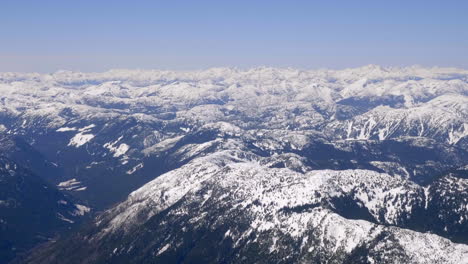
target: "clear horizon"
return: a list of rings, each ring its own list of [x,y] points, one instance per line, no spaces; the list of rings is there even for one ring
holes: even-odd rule
[[[303,69],[334,69],[355,68],[371,64],[396,67],[412,66],[468,68],[468,1],[395,1],[389,2],[361,1],[357,4],[350,1],[238,1],[234,2],[220,1],[100,1],[96,3],[92,1],[69,2],[52,0],[46,1],[7,1],[2,2],[0,13],[0,72],[32,72],[47,73],[63,70],[87,72],[101,72],[113,69],[138,69],[191,70],[224,67],[253,68],[261,66],[285,68],[289,67]]]
[[[53,71],[0,71],[0,73],[34,74],[35,73],[43,75],[60,73],[61,72],[69,72],[89,74],[99,74],[114,71],[153,71],[184,72],[200,72],[224,68],[245,71],[264,68],[269,68],[281,70],[286,70],[288,69],[304,71],[341,71],[358,69],[373,66],[379,66],[386,70],[405,69],[411,68],[432,69],[440,69],[468,71],[468,68],[448,66],[429,66],[421,65],[391,66],[384,66],[376,64],[366,64],[368,65],[363,65],[351,67],[334,68],[328,67],[305,68],[297,67],[285,67],[264,65],[243,67],[231,66],[217,66],[202,68],[180,69],[147,68],[112,68],[94,71],[62,69],[58,69]]]

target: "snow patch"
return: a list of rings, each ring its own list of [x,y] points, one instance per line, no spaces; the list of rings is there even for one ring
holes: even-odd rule
[[[90,212],[91,209],[88,207],[83,205],[77,204],[75,204],[76,209],[73,213],[74,216],[81,216],[85,215],[85,214]]]
[[[63,132],[74,131],[78,130],[77,128],[73,127],[62,127],[58,129],[57,128],[56,132]]]
[[[68,146],[73,146],[77,147],[77,148],[82,146],[90,141],[94,138],[94,135],[92,134],[88,134],[78,133],[72,138],[71,138],[69,143]]]
[[[107,148],[110,152],[114,153],[113,156],[117,158],[123,156],[129,149],[130,148],[128,144],[122,143],[117,146],[117,145],[119,142],[123,137],[124,136],[120,136],[116,141],[104,144],[103,147]]]
[[[57,186],[59,190],[74,191],[82,191],[87,189],[87,187],[83,187],[80,182],[74,178],[67,181],[61,182],[57,185]]]
[[[130,175],[131,174],[132,174],[138,170],[144,167],[144,164],[142,163],[140,163],[138,164],[131,169],[126,172],[126,173]]]
[[[60,220],[73,224],[74,222],[74,221],[63,216],[62,214],[58,213],[57,212],[57,216]]]

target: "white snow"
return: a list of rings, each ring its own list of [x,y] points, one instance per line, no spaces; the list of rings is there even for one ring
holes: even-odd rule
[[[91,129],[95,127],[95,124],[91,124],[82,128],[78,129],[78,131],[83,132],[87,132],[91,130]]]
[[[69,223],[73,224],[74,222],[74,221],[63,216],[62,214],[58,213],[57,212],[57,217],[62,220]]]
[[[78,129],[74,127],[62,127],[56,130],[58,132],[62,132],[75,131]]]
[[[82,191],[87,189],[87,187],[83,187],[80,182],[74,178],[67,181],[61,182],[56,186],[61,190],[74,191]]]
[[[130,175],[131,174],[132,174],[138,170],[144,167],[144,164],[142,163],[140,163],[138,164],[131,169],[126,172],[126,173]]]
[[[117,158],[122,156],[130,149],[129,145],[128,145],[124,143],[117,144],[122,140],[123,136],[120,136],[116,141],[104,144],[103,147],[107,148],[110,152],[114,153],[113,156]]]
[[[282,210],[321,203],[333,197],[341,197],[352,195],[377,218],[384,209],[384,224],[397,225],[401,214],[412,211],[411,202],[423,204],[424,197],[418,195],[424,192],[421,187],[401,177],[364,170],[349,170],[341,171],[323,170],[300,173],[285,169],[267,168],[256,162],[237,159],[238,155],[231,151],[223,151],[198,158],[184,166],[160,176],[129,195],[128,199],[107,213],[112,216],[94,239],[98,239],[117,230],[124,231],[142,224],[156,214],[185,199],[189,201],[186,206],[195,203],[202,207],[209,199],[221,203],[229,202],[228,208],[241,210],[250,220],[250,228],[241,234],[228,230],[223,236],[234,240],[234,247],[249,242],[248,237],[251,232],[272,234],[272,242],[268,245],[272,253],[278,248],[278,238],[286,235],[292,239],[299,241],[304,249],[309,251],[324,250],[332,254],[342,252],[349,253],[362,243],[371,241],[384,231],[396,234],[405,254],[412,256],[412,259],[457,263],[468,256],[468,246],[455,244],[448,240],[435,235],[416,232],[395,227],[387,227],[362,220],[352,220],[344,218],[320,206],[309,209],[286,214]],[[173,217],[179,215],[186,217],[191,208],[182,206],[170,212]],[[203,213],[191,216],[190,223],[207,223],[203,220],[210,212]],[[177,245],[178,241],[172,238],[158,251],[160,255],[172,245]],[[319,239],[318,244],[310,244],[306,238],[310,236]],[[388,240],[383,240],[375,247],[384,247]],[[212,189],[217,191],[218,196],[214,196]],[[431,250],[435,255],[430,255]],[[386,251],[382,249],[384,256]]]
[[[157,253],[156,255],[158,255],[156,256],[160,255],[166,251],[170,248],[170,244],[167,244],[161,248]]]
[[[90,212],[91,209],[88,207],[83,205],[77,204],[75,204],[76,209],[73,213],[73,215],[77,216],[77,215],[81,216],[85,215],[85,214]]]
[[[96,125],[92,124],[82,128],[76,129],[80,132],[70,139],[68,146],[80,147],[92,140],[95,136],[94,134],[88,133],[91,129],[95,127],[95,126]],[[66,128],[65,131],[72,131],[71,128]],[[76,130],[74,127],[73,130]]]
[[[74,131],[79,132],[69,145],[78,147],[90,141],[96,134],[90,132],[96,125],[90,124],[80,128],[75,124],[76,120],[111,120],[117,116],[135,117],[142,122],[157,122],[163,114],[174,114],[178,132],[171,135],[161,135],[161,139],[165,140],[193,132],[196,128],[218,124],[221,133],[243,136],[242,130],[252,124],[241,117],[249,117],[263,128],[297,129],[304,131],[324,126],[324,133],[338,139],[389,139],[400,135],[436,138],[442,137],[447,143],[456,144],[467,135],[468,100],[466,95],[468,91],[467,70],[449,68],[395,67],[387,68],[373,65],[364,67],[337,71],[331,70],[306,71],[294,69],[280,69],[263,67],[244,70],[225,68],[179,72],[169,71],[113,70],[101,73],[84,73],[63,71],[52,74],[0,73],[0,88],[5,98],[2,110],[18,119],[18,126],[24,129],[37,125],[37,120],[48,120],[46,126],[60,132]],[[343,120],[336,118],[337,102],[351,98],[368,98],[373,99],[387,96],[403,96],[404,103],[395,107],[381,106]],[[65,109],[79,116],[69,117],[59,114]],[[125,111],[108,105],[129,105]],[[146,106],[161,110],[162,114],[149,111]],[[220,105],[210,103],[213,99]]]
[[[100,234],[105,235],[117,230],[126,230],[143,223],[152,216],[186,198],[203,205],[217,199],[221,204],[224,196],[215,196],[218,190],[249,217],[249,230],[241,235],[230,229],[227,234],[237,246],[246,241],[252,232],[273,232],[275,241],[268,246],[274,251],[280,246],[278,239],[286,233],[307,251],[350,252],[359,244],[373,238],[384,229],[398,236],[398,242],[412,258],[443,263],[466,259],[466,248],[433,235],[419,233],[385,225],[399,225],[402,217],[416,206],[428,208],[431,190],[421,187],[406,179],[411,175],[405,168],[395,170],[396,162],[370,161],[373,165],[385,171],[392,171],[392,175],[363,170],[330,171],[324,170],[312,171],[298,155],[282,152],[304,150],[314,139],[320,142],[342,140],[383,140],[412,138],[414,146],[430,146],[433,141],[450,145],[460,144],[468,135],[468,70],[446,68],[398,67],[390,68],[371,65],[355,69],[310,71],[261,67],[245,70],[222,68],[186,72],[113,70],[101,73],[83,73],[63,71],[51,74],[0,73],[0,88],[5,99],[0,107],[3,113],[16,120],[17,127],[6,131],[12,135],[33,128],[74,134],[67,145],[74,147],[82,147],[100,135],[95,124],[112,125],[114,120],[135,120],[138,124],[120,137],[102,141],[104,147],[123,164],[131,162],[133,154],[156,155],[170,151],[181,141],[201,132],[216,132],[215,139],[184,145],[170,153],[180,161],[191,160],[186,166],[162,175],[129,195],[129,199],[107,212],[113,217]],[[369,211],[379,224],[346,219],[320,206],[285,215],[284,210],[305,207],[343,197],[352,198]],[[376,100],[392,97],[403,98],[397,105],[371,107],[361,112],[347,109],[342,103],[346,99]],[[439,181],[451,188],[437,190],[445,200],[451,198],[451,191],[466,191],[466,181],[447,176]],[[84,191],[87,187],[74,179],[57,184],[60,190]],[[264,158],[247,151],[246,141],[272,157]],[[468,206],[456,208],[462,225]],[[126,171],[131,175],[144,166],[139,163]],[[320,237],[318,244],[310,245],[305,237]],[[158,251],[162,253],[171,245],[176,246],[176,241],[169,241]],[[202,223],[206,213],[190,219],[195,223]],[[286,161],[285,169],[271,168],[279,161]],[[90,208],[77,206],[77,214],[83,214]],[[59,113],[64,110],[72,110],[73,118]],[[76,120],[86,120],[89,125],[77,125]],[[186,214],[189,209],[182,207],[177,213]],[[216,149],[216,154],[207,154],[208,149]],[[387,241],[376,246],[385,249]],[[339,116],[342,109],[345,116]]]
[[[82,146],[90,141],[94,138],[94,135],[92,134],[88,134],[78,133],[72,138],[71,138],[69,143],[68,146],[73,146],[77,147],[77,148]]]
[[[80,184],[80,182],[78,181],[74,178],[67,181],[61,182],[56,186],[61,187],[72,187],[72,186]]]

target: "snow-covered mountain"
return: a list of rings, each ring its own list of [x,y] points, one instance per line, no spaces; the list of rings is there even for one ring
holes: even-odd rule
[[[467,71],[454,69],[394,68],[385,69],[377,66],[368,66],[362,68],[339,71],[302,71],[291,69],[258,68],[245,71],[225,68],[191,72],[137,71],[111,71],[103,73],[87,73],[59,72],[46,75],[5,73],[0,74],[0,88],[3,94],[1,105],[3,114],[11,122],[2,122],[2,129],[9,133],[24,133],[33,126],[43,125],[34,129],[38,132],[67,131],[66,127],[73,127],[77,121],[111,120],[117,118],[133,118],[141,122],[168,124],[177,124],[180,132],[216,121],[224,121],[245,129],[258,128],[300,130],[316,130],[333,133],[328,135],[332,139],[386,139],[404,136],[437,138],[450,144],[456,144],[468,134],[466,120],[468,112],[467,103],[468,98]],[[74,133],[78,136],[69,145],[79,147],[95,138],[93,133]]]
[[[50,263],[73,253],[89,255],[88,261],[121,261],[184,260],[188,262],[281,262],[385,262],[386,257],[402,262],[458,262],[467,257],[465,245],[455,243],[468,243],[466,180],[466,167],[468,163],[468,71],[448,68],[386,68],[370,65],[356,69],[307,71],[292,69],[258,68],[246,70],[223,68],[184,72],[129,70],[114,70],[102,73],[57,72],[52,74],[0,73],[0,128],[2,155],[27,168],[63,193],[98,211],[105,210],[90,228],[73,236],[73,242],[59,242],[33,254],[32,262]],[[149,234],[162,234],[155,239]]]
[[[235,151],[221,151],[195,160],[161,176],[129,195],[128,199],[96,219],[92,227],[32,257],[34,263],[56,263],[68,256],[72,263],[142,263],[146,262],[165,263],[302,263],[466,263],[468,256],[468,245],[454,243],[431,232],[436,231],[424,223],[457,215],[458,225],[465,229],[462,236],[466,239],[467,198],[464,194],[456,201],[451,201],[450,210],[440,211],[436,215],[428,214],[430,209],[447,202],[440,203],[439,190],[447,188],[454,192],[466,189],[467,180],[450,176],[442,179],[436,184],[424,188],[400,177],[366,170],[346,170],[342,171],[320,170],[302,173],[285,168],[269,168],[257,160],[241,158],[242,154]],[[420,227],[419,231],[410,230],[415,226]]]

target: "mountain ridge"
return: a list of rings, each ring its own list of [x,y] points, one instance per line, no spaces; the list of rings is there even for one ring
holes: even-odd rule
[[[365,67],[341,70],[307,70],[268,68],[240,69],[220,68],[197,71],[114,70],[102,73],[58,72],[50,74],[0,73],[0,137],[0,148],[7,150],[14,161],[28,167],[61,192],[92,207],[97,217],[81,231],[47,244],[35,251],[24,261],[52,261],[55,256],[67,257],[75,253],[89,256],[88,262],[174,260],[237,263],[250,256],[252,261],[290,262],[297,261],[370,263],[366,255],[376,262],[384,262],[392,258],[405,262],[439,261],[456,263],[465,256],[468,217],[464,206],[468,201],[462,187],[466,185],[466,167],[468,160],[468,71],[460,69],[411,67],[390,68],[371,65]],[[349,227],[345,233],[330,234],[330,243],[322,243],[330,229],[340,230],[340,225],[334,226],[333,221]],[[175,239],[169,245],[144,233],[160,233]],[[122,219],[128,219],[128,225],[105,226],[115,218],[122,212]],[[204,177],[189,176],[193,166],[208,169]],[[438,241],[432,248],[423,246],[412,256],[410,245],[426,245],[429,241]],[[354,229],[363,231],[355,234],[357,243],[341,239],[346,232],[353,235]],[[292,236],[299,223],[309,238]],[[253,186],[257,186],[272,199],[264,203]],[[14,152],[8,142],[15,138],[23,151]],[[218,236],[213,230],[229,231],[229,225],[235,226],[227,236]],[[267,257],[280,236],[280,250]],[[241,193],[248,206],[242,208],[237,202]],[[146,190],[149,194],[135,199],[135,192]],[[296,193],[309,202],[297,203]],[[262,223],[264,219],[277,220],[274,225]],[[274,205],[283,196],[286,206]],[[292,185],[281,185],[279,179],[288,180]],[[181,186],[191,187],[178,196]],[[293,184],[310,187],[306,192]],[[226,220],[226,224],[215,222],[217,218]],[[131,244],[142,251],[130,251]],[[289,260],[286,252],[295,252]],[[224,214],[238,220],[231,222]],[[214,252],[224,252],[226,258]],[[439,254],[430,255],[431,249]]]

